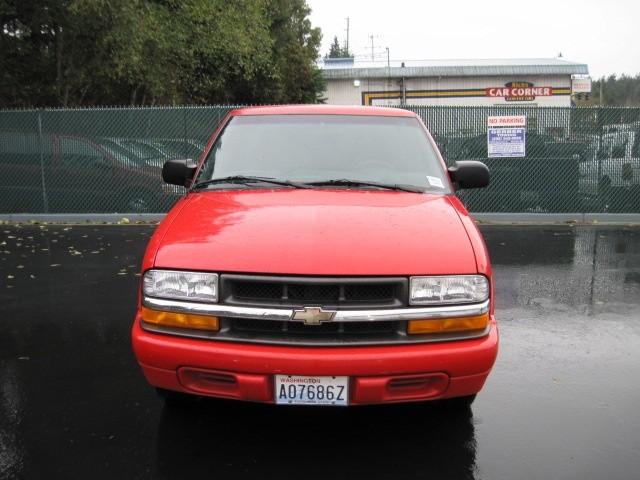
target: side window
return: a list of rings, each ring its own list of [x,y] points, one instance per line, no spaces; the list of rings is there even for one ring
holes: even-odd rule
[[[4,165],[29,166],[34,165],[39,166],[40,162],[40,158],[41,148],[39,135],[14,133],[2,133],[0,136],[0,162]]]
[[[72,164],[80,166],[89,165],[95,165],[101,163],[106,163],[105,153],[94,145],[84,139],[69,137],[61,137],[59,140],[59,150],[61,158],[61,162],[67,164]]]
[[[133,152],[135,156],[136,156],[144,160],[157,159],[163,157],[162,153],[155,148],[149,145],[140,142],[132,141],[123,142],[123,146]]]
[[[625,140],[623,143],[615,145],[612,149],[612,152],[611,157],[614,158],[623,158],[627,155],[626,154],[627,141]]]

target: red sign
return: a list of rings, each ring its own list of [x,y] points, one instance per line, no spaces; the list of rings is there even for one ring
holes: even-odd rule
[[[509,82],[503,87],[494,87],[486,88],[486,96],[491,97],[501,97],[508,101],[531,101],[540,96],[551,96],[553,93],[553,87],[536,87],[533,83],[527,82]]]
[[[515,116],[489,116],[487,120],[487,127],[526,127],[526,116],[522,115]]]

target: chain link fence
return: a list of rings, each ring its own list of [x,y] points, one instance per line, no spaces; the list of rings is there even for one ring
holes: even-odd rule
[[[184,190],[161,183],[160,172],[165,160],[173,158],[198,158],[209,136],[232,106],[204,107],[120,108],[49,110],[0,111],[0,213],[154,213],[167,211]],[[640,213],[640,108],[433,107],[423,106],[404,106],[419,115],[432,133],[449,165],[463,158],[484,161],[491,169],[491,185],[484,189],[458,192],[461,198],[472,212],[590,213],[594,212]],[[487,132],[488,116],[526,115],[525,157],[489,158]]]

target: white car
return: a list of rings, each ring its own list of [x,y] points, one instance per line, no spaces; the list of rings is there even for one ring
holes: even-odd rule
[[[640,125],[636,124],[607,125],[604,129],[605,133],[597,140],[593,157],[580,163],[580,189],[582,193],[596,197],[605,208],[614,207],[624,208],[630,203],[634,206],[640,206],[640,141]]]

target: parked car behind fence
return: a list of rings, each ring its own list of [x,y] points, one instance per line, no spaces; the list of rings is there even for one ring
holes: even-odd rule
[[[0,193],[3,199],[1,210],[20,213],[39,212],[76,212],[80,203],[84,212],[132,212],[139,213],[157,211],[168,208],[180,193],[179,189],[164,187],[160,179],[162,157],[150,162],[110,140],[70,135],[42,135],[7,132],[1,132],[0,137],[0,164],[4,173],[0,176]]]
[[[520,211],[545,212],[571,212],[579,211],[576,199],[580,197],[579,186],[579,162],[587,156],[588,148],[587,144],[564,141],[554,141],[550,136],[528,133],[526,141],[526,158],[487,158],[487,135],[479,135],[465,139],[455,138],[447,150],[447,162],[465,159],[473,159],[485,162],[492,172],[492,178],[489,187],[481,191],[462,192],[461,197],[471,211],[515,212]]]

